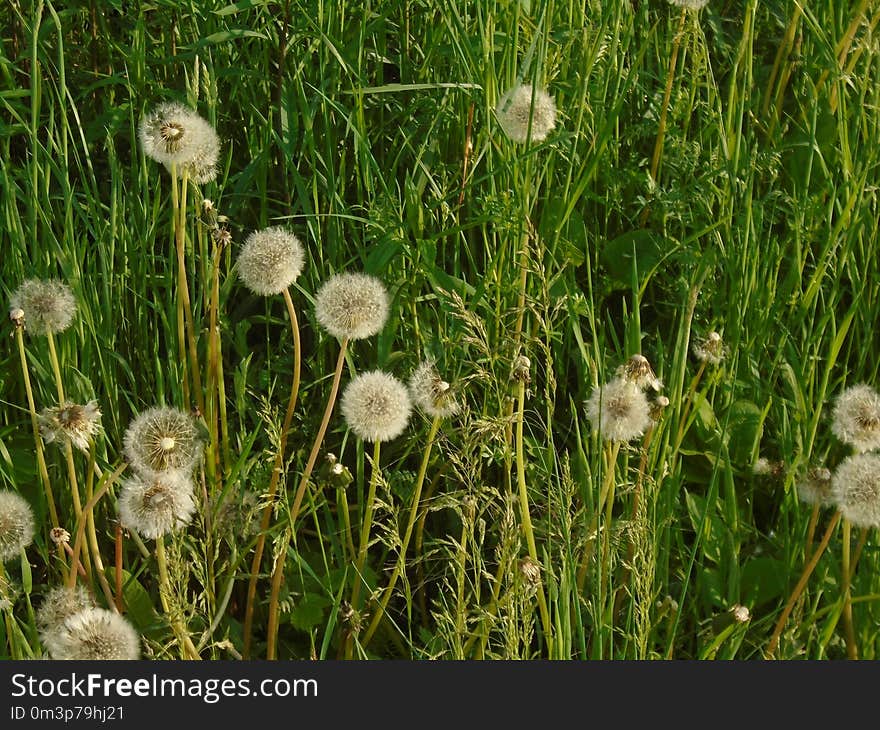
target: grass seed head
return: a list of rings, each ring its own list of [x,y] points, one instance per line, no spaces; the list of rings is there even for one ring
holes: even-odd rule
[[[5,490],[0,492],[0,562],[5,562],[19,555],[21,551],[32,542],[35,530],[34,517],[31,507],[25,499],[15,492]]]
[[[455,415],[459,410],[459,405],[452,390],[451,385],[440,376],[433,361],[428,360],[421,363],[412,374],[409,383],[409,389],[412,402],[428,415],[433,418],[446,418]]]
[[[593,427],[604,439],[616,442],[626,442],[641,436],[649,426],[651,422],[649,403],[642,389],[633,382],[618,377],[606,384],[595,388],[586,404],[586,411]]]
[[[144,411],[132,421],[124,437],[124,448],[126,457],[131,465],[139,472],[161,472],[168,469],[187,471],[191,470],[201,458],[203,445],[192,416],[178,409],[165,407],[156,407]]]
[[[880,527],[880,455],[860,453],[849,457],[839,465],[831,483],[831,500],[852,524],[861,527]]]
[[[100,431],[101,412],[95,400],[83,405],[67,402],[59,406],[45,408],[40,415],[39,420],[40,429],[43,439],[47,443],[56,442],[60,447],[68,443],[82,451],[88,451],[91,439]]]
[[[315,313],[318,323],[330,334],[340,339],[348,338],[352,340],[365,339],[379,332],[387,321],[390,307],[388,293],[383,283],[376,277],[361,273],[341,273],[333,276],[324,283],[316,295]]]
[[[880,396],[871,386],[859,384],[844,390],[837,399],[832,415],[832,432],[843,442],[853,447],[860,452],[873,450],[880,447]]]
[[[38,335],[54,334],[65,330],[72,322],[76,312],[76,304],[72,291],[68,285],[60,281],[52,279],[45,280],[30,279],[23,282],[13,294],[10,303],[10,318],[15,313],[20,321],[24,321],[26,328]]]
[[[535,89],[527,84],[512,88],[503,94],[496,107],[496,116],[505,134],[515,142],[526,142],[531,131],[531,140],[535,142],[543,141],[556,126],[556,104],[545,90]],[[528,128],[531,120],[531,129]]]
[[[358,437],[370,442],[384,442],[395,438],[401,434],[407,425],[412,407],[406,386],[394,377],[380,370],[359,374],[347,386],[342,396],[340,408],[348,426]]]
[[[251,233],[246,240],[240,252],[237,262],[238,275],[242,282],[254,293],[263,296],[270,296],[281,293],[295,281],[303,270],[305,257],[301,242],[295,235],[282,227],[276,226]]]
[[[82,610],[68,617],[52,636],[48,648],[53,659],[62,660],[135,660],[140,658],[140,638],[133,626],[119,614],[101,608],[91,607]]]
[[[169,470],[161,473],[145,475],[136,475],[124,482],[119,498],[119,513],[122,526],[135,532],[148,539],[158,538],[188,525],[195,511],[192,482],[188,476],[178,471]]]

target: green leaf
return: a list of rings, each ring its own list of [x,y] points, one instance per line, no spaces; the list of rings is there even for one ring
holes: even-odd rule
[[[741,602],[751,607],[758,606],[782,595],[786,587],[786,566],[781,560],[767,556],[752,558],[742,568],[740,581],[741,591]]]
[[[729,435],[728,448],[731,461],[738,464],[750,464],[757,444],[760,440],[763,432],[763,420],[761,410],[752,401],[738,400],[731,406],[729,414]]]
[[[297,604],[291,613],[290,618],[290,623],[296,628],[304,631],[308,631],[323,622],[325,610],[332,604],[331,600],[322,595],[310,593],[306,593]]]

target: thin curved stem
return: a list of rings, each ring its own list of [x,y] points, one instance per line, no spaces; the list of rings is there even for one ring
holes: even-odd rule
[[[858,660],[858,651],[853,620],[851,588],[851,522],[844,517],[842,532],[842,570],[843,582],[842,587],[843,609],[842,615],[843,619],[846,648],[848,659]]]

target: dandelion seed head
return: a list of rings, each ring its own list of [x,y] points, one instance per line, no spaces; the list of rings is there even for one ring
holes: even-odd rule
[[[709,0],[667,0],[672,5],[692,10],[697,10],[701,9],[707,5]]]
[[[131,624],[121,615],[101,608],[91,607],[77,612],[67,618],[53,635],[49,643],[49,648],[52,658],[58,660],[135,660],[140,658],[140,637]]]
[[[31,507],[25,499],[15,492],[4,490],[0,492],[0,562],[5,562],[19,555],[22,549],[26,548],[32,542],[35,530],[34,517]]]
[[[253,292],[262,296],[269,296],[281,293],[295,281],[303,270],[304,262],[304,251],[300,240],[292,233],[279,225],[251,233],[246,240],[240,252],[237,263],[239,278]]]
[[[182,528],[189,524],[195,511],[192,480],[180,471],[169,470],[164,472],[145,475],[137,474],[124,482],[118,501],[121,524],[127,529],[133,530],[145,538],[150,539],[157,538]]]
[[[165,407],[154,407],[143,412],[132,421],[124,437],[124,450],[127,459],[136,470],[144,472],[161,472],[168,469],[187,471],[192,469],[201,458],[203,445],[192,416],[178,409]]]
[[[832,474],[829,469],[822,467],[814,467],[809,469],[806,475],[797,485],[797,490],[800,500],[807,504],[814,505],[826,506],[832,503],[831,489],[832,485]]]
[[[85,588],[78,584],[72,589],[63,584],[47,591],[35,615],[37,628],[41,636],[42,642],[48,649],[52,642],[52,637],[58,630],[67,618],[87,608],[92,608],[96,606],[95,601]]]
[[[39,420],[40,429],[44,442],[49,443],[56,442],[60,447],[68,443],[81,451],[88,451],[91,439],[100,431],[101,412],[95,400],[83,405],[67,402],[59,406],[45,408],[40,415]]]
[[[643,391],[634,383],[619,377],[604,385],[594,388],[586,404],[586,413],[593,427],[604,439],[616,442],[626,442],[641,436],[651,423],[649,403]]]
[[[361,273],[341,273],[333,276],[324,283],[316,295],[315,313],[318,323],[330,334],[340,339],[347,338],[353,340],[363,339],[374,335],[380,331],[388,318],[390,306],[388,294],[384,284],[376,277]]]
[[[880,445],[880,395],[871,387],[865,384],[857,384],[846,389],[839,395],[832,413],[832,432],[843,442],[854,447],[859,452],[877,449]]]
[[[432,418],[445,418],[455,415],[459,410],[459,404],[455,397],[450,384],[442,379],[433,361],[428,360],[421,363],[412,374],[409,383],[409,389],[412,401],[419,408]]]
[[[185,174],[189,180],[196,184],[204,184],[216,178],[220,147],[219,137],[211,124],[193,112],[187,123],[185,133],[189,136],[190,142],[187,148],[187,156],[178,160],[176,171],[178,178],[182,178]],[[169,161],[164,163],[170,174],[172,165]]]
[[[635,354],[628,359],[626,363],[618,368],[617,376],[634,383],[643,390],[649,389],[658,393],[663,387],[662,381],[657,378],[648,360],[640,354]]]
[[[838,467],[831,481],[831,501],[853,525],[867,528],[880,526],[880,454],[860,453],[847,458]]]
[[[556,104],[546,91],[539,89],[534,90],[534,108],[533,103],[533,87],[527,84],[512,88],[503,94],[496,107],[496,116],[505,134],[515,142],[526,142],[531,131],[531,140],[535,142],[543,141],[556,126]],[[529,128],[531,118],[531,130]]]
[[[700,361],[704,361],[710,364],[716,365],[720,363],[726,355],[726,347],[720,334],[716,331],[712,331],[703,339],[694,341],[692,348],[695,357]]]
[[[10,313],[18,309],[22,313],[26,328],[38,335],[54,334],[65,330],[72,322],[76,312],[76,303],[69,285],[57,280],[30,279],[23,282],[11,297]]]
[[[387,441],[400,435],[406,427],[411,411],[411,402],[406,386],[394,377],[379,370],[358,374],[347,386],[342,396],[340,408],[348,426],[357,436],[368,442]]]
[[[213,179],[216,163],[219,156],[219,140],[213,127],[192,109],[178,102],[164,102],[144,116],[139,125],[139,137],[146,155],[169,168],[173,165],[177,166],[179,176],[185,170],[196,183],[199,177]]]

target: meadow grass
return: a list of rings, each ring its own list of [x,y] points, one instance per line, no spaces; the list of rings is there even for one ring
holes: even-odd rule
[[[0,21],[0,279],[6,299],[27,277],[58,278],[71,285],[78,309],[74,325],[54,338],[67,398],[101,405],[104,434],[94,443],[93,460],[74,454],[80,487],[97,496],[94,537],[114,603],[139,631],[147,658],[187,657],[183,631],[204,660],[267,655],[273,571],[277,588],[277,658],[760,658],[808,558],[811,511],[795,490],[811,465],[834,469],[850,452],[830,431],[833,398],[848,384],[878,384],[878,208],[880,105],[875,6],[868,2],[715,0],[698,13],[651,1],[303,2],[10,2]],[[195,344],[206,393],[220,396],[205,416],[209,458],[197,474],[197,515],[189,527],[165,538],[161,556],[116,523],[123,436],[133,417],[155,404],[191,409],[190,374],[181,356],[170,176],[138,146],[138,122],[157,102],[187,102],[216,127],[222,141],[218,179],[189,189],[184,242]],[[404,380],[430,357],[463,406],[440,423],[416,412],[403,435],[382,445],[380,466],[335,410],[301,506],[290,512],[330,391],[340,344],[315,322],[314,295],[331,274],[346,270],[373,273],[389,288],[392,315],[378,336],[349,343],[341,382],[378,367]],[[0,656],[36,657],[44,653],[33,614],[47,590],[61,583],[70,565],[49,538],[50,523],[13,326],[7,320],[0,355],[0,487],[25,495],[38,517],[37,535],[22,558],[5,564]],[[248,233],[272,225],[285,225],[304,242],[307,264],[290,291],[301,329],[302,379],[275,499],[266,500],[293,378],[294,343],[283,297],[256,297],[237,280],[235,258]],[[775,657],[845,658],[843,550],[837,529],[786,624]],[[612,447],[592,428],[583,404],[636,352],[648,358],[670,402],[643,437]],[[851,585],[853,638],[861,658],[877,658],[880,615],[876,532],[854,529]],[[494,112],[502,93],[519,82],[547,89],[558,106],[556,129],[542,142],[516,143],[505,137]],[[37,411],[58,401],[48,339],[24,332],[26,358]],[[66,455],[47,443],[44,456],[62,527],[75,537],[77,524]],[[273,507],[257,584],[251,646],[243,630],[250,573],[263,507]],[[221,250],[198,219],[204,197],[227,219],[232,242]],[[721,363],[701,366],[693,345],[720,332],[727,352]],[[372,520],[366,560],[357,560],[359,529],[368,509]],[[84,584],[110,609],[92,563]],[[393,573],[395,584],[377,625],[370,625]],[[834,516],[819,512],[815,543]]]

